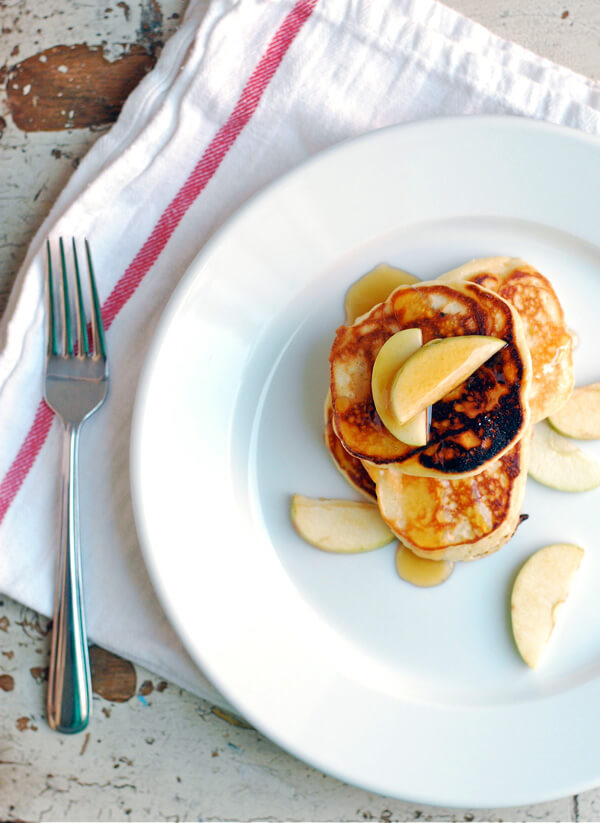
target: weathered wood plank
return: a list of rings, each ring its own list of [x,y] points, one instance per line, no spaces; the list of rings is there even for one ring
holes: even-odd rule
[[[112,702],[125,702],[132,698],[136,691],[137,680],[135,668],[132,663],[97,646],[91,646],[89,652],[93,692]]]
[[[9,69],[6,81],[6,97],[9,111],[15,125],[24,132],[55,131],[99,126],[116,121],[125,100],[142,78],[153,66],[156,58],[142,46],[132,44],[122,56],[112,61],[106,59],[101,48],[80,44],[69,46],[56,46],[31,56]]]
[[[64,736],[51,731],[46,723],[44,706],[46,683],[31,676],[29,670],[45,663],[48,641],[46,620],[37,621],[34,615],[10,600],[0,600],[0,617],[6,617],[6,631],[0,631],[0,671],[14,677],[14,690],[0,693],[0,726],[3,735],[0,750],[0,820],[203,820],[342,821],[449,821],[573,820],[572,798],[521,808],[495,810],[443,809],[386,798],[343,784],[287,754],[257,731],[225,713],[137,666],[137,677],[143,688],[128,701],[111,703],[95,694],[91,722],[84,734]],[[4,653],[15,651],[14,658],[7,658]],[[597,815],[580,819],[599,820]]]

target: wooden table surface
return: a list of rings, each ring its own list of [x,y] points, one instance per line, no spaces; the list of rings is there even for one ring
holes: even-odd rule
[[[297,761],[246,724],[154,675],[97,647],[91,649],[94,691],[93,719],[87,731],[72,738],[56,734],[48,729],[44,713],[49,627],[46,619],[0,596],[0,820],[382,820],[600,820],[600,790],[520,809],[451,810],[404,803],[348,786]],[[117,116],[125,97],[154,63],[162,45],[177,26],[185,5],[184,0],[105,0],[0,0],[0,313],[30,239],[82,156]],[[600,4],[599,0],[450,0],[449,4],[502,35],[593,78],[600,79]]]

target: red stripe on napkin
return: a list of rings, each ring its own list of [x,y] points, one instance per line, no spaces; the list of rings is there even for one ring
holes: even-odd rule
[[[46,438],[54,416],[52,411],[42,400],[37,408],[33,423],[20,448],[15,459],[6,474],[0,486],[0,523],[1,523],[11,503],[32,466]]]
[[[285,18],[246,84],[230,117],[218,131],[189,177],[164,212],[150,235],[104,304],[103,315],[108,326],[138,286],[163,249],[184,215],[217,171],[225,156],[254,113],[266,89],[292,42],[312,12],[318,0],[300,0]]]
[[[265,91],[289,48],[316,6],[319,0],[299,0],[284,19],[247,82],[230,116],[213,138],[187,180],[163,213],[150,235],[132,261],[103,305],[102,312],[106,329],[108,329],[117,315],[135,291],[164,248],[183,217],[217,171],[225,156],[255,112]],[[33,464],[47,437],[53,418],[53,414],[43,399],[38,406],[33,422],[13,462],[0,485],[0,524]]]

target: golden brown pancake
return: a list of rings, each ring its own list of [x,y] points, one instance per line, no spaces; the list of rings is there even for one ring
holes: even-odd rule
[[[409,474],[442,478],[475,474],[500,457],[518,441],[529,422],[528,398],[531,373],[531,361],[519,316],[506,300],[472,282],[451,284],[433,282],[397,288],[388,298],[351,325],[338,328],[330,354],[331,379],[330,384],[334,414],[334,427],[346,450],[357,457],[378,464],[396,464]],[[433,406],[429,444],[419,449],[400,443],[385,427],[376,412],[371,391],[371,373],[378,352],[387,339],[400,330],[415,327],[422,329],[423,343],[433,339],[468,334],[491,335],[507,341],[507,345],[456,389]]]
[[[325,422],[324,435],[325,443],[337,468],[352,487],[371,500],[376,499],[375,484],[360,460],[347,452],[335,432],[333,424],[333,412],[330,393],[328,393],[325,404]]]
[[[471,560],[479,558],[498,550],[510,539],[519,523],[527,475],[527,460],[531,433],[527,433],[507,452],[477,475],[455,480],[411,476],[402,472],[395,466],[379,466],[365,464],[376,483],[378,505],[383,518],[402,543],[417,555],[431,559]]]
[[[441,276],[438,280],[442,282],[474,282],[495,292],[508,301],[516,308],[523,321],[526,337],[532,360],[532,383],[530,399],[532,422],[537,422],[561,408],[570,396],[573,387],[572,338],[566,324],[561,304],[550,282],[533,267],[520,258],[496,257],[475,260]]]

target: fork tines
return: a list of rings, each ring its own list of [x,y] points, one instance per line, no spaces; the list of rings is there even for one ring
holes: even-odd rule
[[[74,356],[106,359],[105,339],[100,305],[88,241],[84,240],[88,273],[88,295],[85,299],[83,289],[76,243],[72,237],[72,252],[74,289],[70,289],[67,263],[63,239],[59,237],[60,276],[54,277],[50,241],[47,241],[49,317],[48,354],[56,356]],[[86,304],[90,307],[86,312]]]

